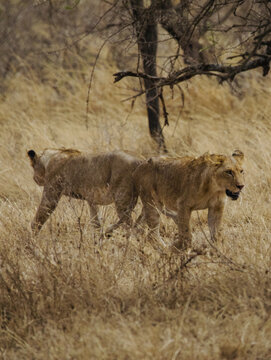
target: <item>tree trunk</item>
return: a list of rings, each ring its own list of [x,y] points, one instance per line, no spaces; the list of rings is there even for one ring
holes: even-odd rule
[[[146,9],[143,4],[143,0],[130,0],[132,10],[135,23],[139,52],[142,59],[144,72],[145,73],[151,76],[157,76],[156,65],[157,43],[158,38],[157,33],[157,26],[155,18],[152,13],[153,9],[151,7]],[[159,119],[160,115],[159,108],[159,96],[158,89],[151,80],[144,79],[144,84],[146,92],[146,102],[150,135],[158,145],[159,151],[163,152],[167,152],[166,146]]]

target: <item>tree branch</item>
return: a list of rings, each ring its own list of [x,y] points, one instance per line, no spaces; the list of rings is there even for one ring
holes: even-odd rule
[[[263,74],[265,77],[268,73],[271,59],[271,55],[262,56],[262,54],[259,58],[245,62],[235,66],[229,65],[228,66],[216,64],[202,64],[198,65],[188,66],[181,70],[175,72],[171,74],[167,77],[163,77],[151,76],[144,73],[127,71],[119,72],[114,74],[115,78],[114,82],[117,82],[121,80],[125,77],[135,77],[147,79],[152,81],[154,86],[158,87],[171,86],[175,85],[182,82],[190,79],[198,75],[211,75],[219,77],[222,81],[229,80],[227,79],[233,80],[236,75],[243,72],[261,67],[263,68]]]

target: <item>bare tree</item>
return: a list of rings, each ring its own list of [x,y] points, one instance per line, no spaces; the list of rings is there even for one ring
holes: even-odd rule
[[[144,6],[144,0],[129,0],[133,25],[136,30],[136,34],[139,52],[143,65],[143,73],[137,70],[114,73],[116,83],[126,76],[142,78],[144,82],[148,115],[150,131],[151,135],[158,144],[160,150],[167,151],[159,120],[159,95],[164,106],[164,102],[161,91],[164,86],[173,86],[199,75],[215,76],[222,82],[226,80],[232,81],[237,74],[262,66],[264,76],[268,75],[271,56],[271,2],[266,0],[219,0],[193,1],[183,0],[174,6],[172,0],[152,0],[148,6]],[[174,61],[167,76],[157,76],[156,61],[157,45],[159,41],[157,30],[158,23],[178,42],[178,50],[175,59],[183,55],[185,67],[177,69]],[[220,36],[222,41],[217,48],[210,46],[204,50],[199,42],[206,34],[214,31],[216,37]],[[231,54],[226,60],[220,55],[221,51]],[[223,45],[223,39],[227,38],[228,46]],[[208,56],[212,61],[208,62]]]
[[[103,44],[115,41],[116,46],[112,45],[113,51],[118,56],[123,44],[132,47],[136,43],[138,59],[137,63],[124,60],[126,69],[131,66],[131,70],[121,71],[114,74],[116,83],[125,77],[139,77],[141,87],[134,97],[145,94],[150,134],[157,144],[159,151],[166,152],[166,146],[160,121],[159,105],[162,105],[166,125],[168,123],[166,105],[162,91],[165,86],[173,87],[198,75],[214,76],[221,82],[234,80],[239,73],[261,67],[263,76],[269,74],[271,50],[271,2],[267,0],[109,0],[86,2],[67,0],[21,0],[15,1],[3,0],[0,6],[3,21],[0,25],[0,45],[3,55],[0,60],[0,73],[3,79],[11,72],[12,67],[20,67],[26,72],[32,61],[32,69],[39,66],[38,56],[50,57],[57,61],[64,58],[57,55],[60,51],[74,49],[83,56],[87,56],[79,46],[80,40],[95,32],[104,40]],[[161,30],[167,33],[169,39],[174,39],[177,45],[175,53],[165,54],[164,65],[159,64],[159,75],[157,69],[157,53],[161,40]],[[35,23],[38,19],[49,26],[49,35],[44,32],[37,33]],[[93,70],[98,60],[101,49],[93,62]],[[38,70],[42,73],[42,65]],[[4,80],[0,88],[3,88]]]

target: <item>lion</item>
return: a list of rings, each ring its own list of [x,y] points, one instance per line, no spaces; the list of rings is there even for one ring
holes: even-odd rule
[[[43,225],[56,207],[62,195],[77,199],[86,200],[89,206],[92,223],[96,230],[100,230],[101,226],[98,214],[98,205],[106,205],[114,203],[119,218],[118,222],[107,229],[106,234],[109,235],[122,224],[132,225],[132,219],[131,214],[137,202],[138,194],[133,183],[132,173],[142,161],[121,151],[109,152],[96,155],[72,149],[63,149],[45,149],[40,156],[33,150],[29,150],[28,153],[34,172],[34,180],[39,186],[43,186],[43,191],[42,198],[34,219],[31,225],[34,234],[37,234]]]
[[[240,150],[235,150],[231,156],[227,156],[214,154],[205,154],[197,158],[191,157],[185,157],[177,159],[169,159],[151,158],[147,161],[142,162],[137,168],[133,175],[135,184],[143,205],[142,212],[137,220],[137,224],[144,220],[146,221],[149,228],[149,236],[159,240],[165,247],[165,245],[159,234],[159,211],[172,218],[178,226],[178,240],[173,243],[173,247],[179,250],[185,250],[191,246],[191,236],[190,223],[191,211],[198,210],[208,209],[208,224],[212,241],[214,242],[220,240],[220,228],[223,212],[227,196],[233,200],[237,200],[244,185],[244,173],[242,166],[244,155]]]

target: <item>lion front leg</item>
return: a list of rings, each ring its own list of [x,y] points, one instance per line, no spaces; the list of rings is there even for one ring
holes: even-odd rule
[[[208,213],[208,224],[212,242],[218,242],[216,241],[220,240],[221,236],[220,228],[222,220],[224,207],[224,203],[222,202],[217,202],[217,203],[210,207],[209,206]]]
[[[178,211],[177,219],[178,229],[178,240],[173,243],[173,247],[177,248],[179,250],[185,250],[190,247],[191,247],[192,237],[191,233],[190,224],[191,210],[186,208],[180,208]]]
[[[58,203],[61,196],[61,189],[52,187],[48,188],[44,188],[41,201],[34,219],[31,225],[32,230],[35,235],[39,232],[41,228],[48,218],[52,213],[55,209]]]

